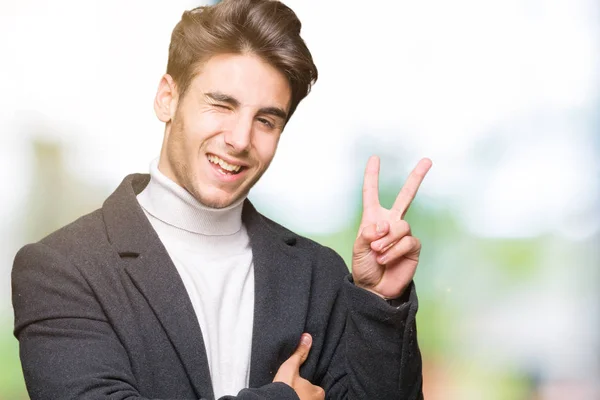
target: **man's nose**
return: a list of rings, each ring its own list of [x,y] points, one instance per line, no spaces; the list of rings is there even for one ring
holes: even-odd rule
[[[224,137],[225,137],[225,142],[230,148],[236,152],[243,152],[249,149],[251,141],[252,131],[252,120],[248,118],[241,117],[236,119],[231,129],[226,130]]]

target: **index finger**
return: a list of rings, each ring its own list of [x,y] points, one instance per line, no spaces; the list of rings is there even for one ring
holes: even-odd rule
[[[379,206],[378,185],[380,162],[379,158],[376,156],[371,156],[368,161],[365,171],[363,185],[363,214],[369,210],[374,209]]]
[[[425,176],[431,167],[433,162],[427,158],[422,158],[410,174],[392,206],[392,209],[400,213],[402,219],[405,215],[410,205],[416,196],[418,190]]]

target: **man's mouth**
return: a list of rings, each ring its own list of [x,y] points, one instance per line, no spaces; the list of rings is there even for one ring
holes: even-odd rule
[[[219,171],[224,174],[231,175],[235,175],[247,167],[239,165],[229,163],[215,155],[211,154],[208,154],[207,157],[210,162],[217,166]]]

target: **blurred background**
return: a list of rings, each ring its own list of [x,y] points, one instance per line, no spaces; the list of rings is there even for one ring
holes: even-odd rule
[[[382,160],[380,184],[382,202],[389,207],[410,170],[422,156],[435,162],[406,218],[424,245],[416,280],[420,298],[418,328],[424,363],[425,398],[429,400],[600,399],[600,4],[593,0],[436,0],[326,1],[286,0],[303,22],[303,33],[320,71],[319,81],[286,128],[272,167],[249,196],[260,211],[294,230],[336,249],[348,262],[360,215],[362,174],[368,155],[379,154]],[[10,271],[16,250],[99,206],[129,172],[145,172],[160,150],[163,127],[153,114],[154,93],[166,65],[170,33],[184,10],[202,4],[194,1],[2,0],[0,6],[0,170],[2,185],[0,205],[0,399],[26,399],[16,340],[12,335],[13,314],[10,299]]]

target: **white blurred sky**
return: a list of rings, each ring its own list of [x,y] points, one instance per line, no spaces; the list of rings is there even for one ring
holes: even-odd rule
[[[424,155],[435,162],[419,196],[455,206],[459,216],[476,233],[488,236],[529,236],[553,231],[578,239],[598,230],[597,208],[600,170],[590,124],[579,119],[599,103],[599,16],[597,4],[591,0],[397,1],[364,2],[287,0],[303,22],[303,34],[318,65],[321,77],[288,126],[272,167],[250,196],[291,229],[317,233],[341,229],[360,198],[359,173],[367,159],[355,158],[356,138],[366,135],[389,153],[398,152],[400,166],[407,171]],[[145,172],[160,148],[163,127],[153,115],[152,100],[161,75],[165,69],[170,32],[184,10],[200,3],[189,1],[145,1],[5,0],[0,3],[1,96],[0,101],[0,176],[13,190],[2,196],[0,210],[8,216],[24,199],[29,163],[25,141],[35,131],[68,144],[68,162],[75,174],[113,188],[129,172]],[[480,154],[487,143],[491,143],[491,157]]]

